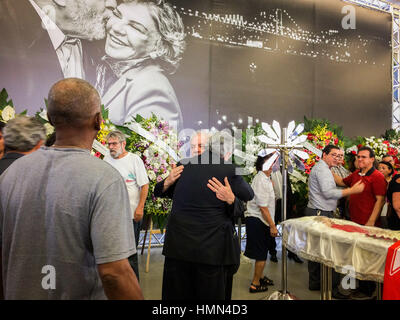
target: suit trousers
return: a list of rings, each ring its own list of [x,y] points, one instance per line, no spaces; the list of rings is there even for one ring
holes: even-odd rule
[[[140,222],[134,222],[136,221],[132,220],[135,237],[136,253],[128,258],[128,260],[139,282],[139,275],[138,256],[138,250],[140,231],[142,223],[142,220],[138,221]]]
[[[319,289],[320,287],[321,268],[321,264],[317,262],[309,261],[308,260],[309,283],[309,289],[313,290],[315,289]],[[305,216],[314,216],[319,215],[328,217],[333,219],[333,211],[325,211],[314,209],[307,207],[305,210]],[[332,288],[333,292],[337,291],[340,283],[340,275],[332,269]]]
[[[203,264],[179,260],[171,258],[165,257],[163,277],[162,294],[162,300],[196,300],[200,299],[211,300],[231,300],[232,284],[233,280],[234,266],[215,265]]]

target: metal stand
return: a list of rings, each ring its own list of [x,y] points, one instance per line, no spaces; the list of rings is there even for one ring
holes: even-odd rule
[[[332,268],[329,267],[323,264],[321,264],[321,292],[320,299],[323,300],[332,300]]]
[[[383,287],[383,283],[377,282],[376,281],[377,291],[377,300],[382,300],[383,290],[382,291]]]
[[[275,292],[271,294],[268,300],[293,300],[293,297],[288,293],[287,288],[287,250],[282,240],[282,270],[281,287],[281,291]],[[286,147],[282,147],[284,148],[280,148],[281,153],[282,167],[282,204],[281,211],[282,221],[286,221],[287,205],[287,176],[288,156],[288,152]],[[283,127],[282,132],[282,145],[285,146],[287,145],[287,129]]]

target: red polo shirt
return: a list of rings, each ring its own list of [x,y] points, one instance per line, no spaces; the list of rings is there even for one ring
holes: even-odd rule
[[[364,177],[359,175],[359,170],[357,170],[347,177],[342,180],[346,185],[350,187],[360,180],[362,180],[365,185],[364,192],[357,194],[351,194],[349,204],[350,217],[351,221],[355,222],[362,225],[366,224],[369,218],[372,213],[376,200],[377,195],[385,196],[387,189],[387,183],[382,173],[375,169],[376,168],[371,168]],[[380,221],[377,219],[375,225]]]

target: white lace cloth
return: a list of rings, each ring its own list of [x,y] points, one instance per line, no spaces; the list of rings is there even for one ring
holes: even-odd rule
[[[283,235],[282,239],[283,243],[290,251],[294,252],[301,257],[307,260],[318,262],[333,268],[340,273],[347,274],[361,280],[370,280],[379,282],[383,282],[386,257],[388,248],[396,242],[395,240],[377,239],[358,232],[349,232],[330,227],[329,223],[361,227],[373,234],[381,234],[385,232],[392,237],[400,238],[400,232],[386,231],[381,228],[361,226],[355,223],[349,221],[336,219],[331,219],[324,217],[307,217],[286,220],[282,222],[283,228]]]

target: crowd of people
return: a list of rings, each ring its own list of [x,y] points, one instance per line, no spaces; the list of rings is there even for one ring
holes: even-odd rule
[[[379,163],[376,161],[374,151],[368,147],[360,147],[350,166],[350,171],[344,168],[344,152],[337,146],[329,145],[324,148],[322,158],[312,169],[309,178],[309,201],[305,213],[310,216],[319,215],[330,217],[337,217],[350,220],[361,225],[381,227],[385,227],[395,230],[400,230],[398,223],[400,210],[396,205],[400,198],[399,187],[400,177],[394,169],[394,160],[392,156],[386,154]],[[334,272],[332,282],[332,297],[339,299],[372,299],[376,288],[375,283],[370,281],[359,281],[359,288],[353,290],[350,295],[343,294],[339,289],[340,275]],[[320,290],[320,264],[309,261],[308,265],[309,275],[309,290]],[[385,216],[381,216],[383,207],[386,207]],[[386,225],[381,221],[387,221]],[[387,215],[387,220],[383,218]]]
[[[0,139],[0,284],[0,298],[13,299],[144,299],[140,286],[137,248],[149,185],[146,169],[140,157],[126,150],[126,136],[120,131],[111,131],[106,138],[109,153],[103,161],[89,154],[101,123],[100,97],[96,90],[86,81],[75,78],[67,78],[56,83],[51,87],[48,98],[48,119],[55,128],[55,134],[46,140],[45,127],[33,117],[19,116],[2,125]],[[241,248],[235,228],[235,219],[245,216],[247,240],[244,255],[255,261],[254,272],[249,288],[250,293],[267,291],[274,282],[264,274],[268,253],[272,262],[277,262],[275,238],[278,234],[277,225],[280,221],[281,179],[279,172],[272,172],[272,164],[268,161],[272,155],[265,150],[259,153],[256,164],[257,173],[250,186],[236,171],[237,167],[229,161],[233,151],[233,137],[223,131],[212,134],[200,130],[191,137],[189,158],[181,159],[165,179],[156,184],[154,192],[155,197],[168,197],[172,199],[172,207],[167,226],[163,251],[165,257],[162,288],[162,300],[192,299],[231,300],[233,276],[239,268]],[[400,175],[395,171],[393,157],[387,155],[377,164],[373,150],[367,147],[360,147],[350,172],[344,166],[344,152],[336,146],[329,145],[324,148],[322,158],[312,169],[309,178],[309,201],[304,214],[348,219],[362,225],[386,227],[400,231]],[[308,261],[309,290],[320,290],[320,264]],[[376,285],[369,281],[359,281],[359,289],[352,293],[352,298],[371,298]],[[332,293],[334,298],[345,299],[349,297],[339,291],[340,274],[334,273]],[[288,218],[293,218],[293,200],[288,187]],[[303,263],[293,252],[288,254],[298,263]],[[386,214],[381,215],[384,206]]]

